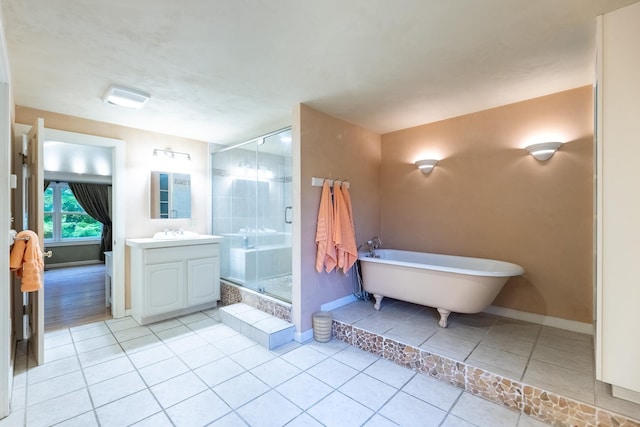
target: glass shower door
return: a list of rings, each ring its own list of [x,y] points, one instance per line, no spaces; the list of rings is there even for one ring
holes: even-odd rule
[[[231,147],[215,147],[212,154],[212,178],[213,212],[212,225],[213,233],[225,237],[221,247],[221,276],[227,280],[286,301],[291,301],[291,269],[292,175],[290,130],[285,130]]]
[[[269,186],[258,185],[258,215],[260,223],[256,237],[258,254],[256,267],[259,291],[287,301],[291,301],[292,243],[292,169],[291,146],[291,131],[287,130],[264,137],[262,141],[257,148],[257,162],[259,166],[258,175],[268,180]]]

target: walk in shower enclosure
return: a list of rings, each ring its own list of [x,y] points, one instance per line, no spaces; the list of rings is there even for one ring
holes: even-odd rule
[[[226,280],[289,302],[291,298],[292,247],[292,177],[291,132],[288,128],[245,142],[230,146],[211,144],[212,190],[212,233],[224,237],[221,247],[221,277]]]

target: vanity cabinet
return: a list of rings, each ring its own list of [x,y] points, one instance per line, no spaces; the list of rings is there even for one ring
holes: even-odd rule
[[[141,310],[137,310],[132,307],[132,312],[135,312],[134,317],[141,323],[141,315],[146,317],[179,310],[185,307],[184,276],[184,261],[162,264],[148,264],[144,265],[144,278],[141,288],[142,292],[140,300]]]
[[[219,254],[214,257],[188,260],[187,265],[187,275],[188,279],[187,294],[187,305],[192,306],[207,303],[213,301],[217,301],[220,297],[220,292],[219,279],[220,275],[219,268]],[[216,278],[219,286],[210,286],[211,278]]]
[[[174,240],[142,239],[129,239],[126,244],[130,247],[131,295],[131,316],[142,325],[216,306],[220,296],[220,286],[219,245],[215,235],[209,238],[201,237],[194,239]]]

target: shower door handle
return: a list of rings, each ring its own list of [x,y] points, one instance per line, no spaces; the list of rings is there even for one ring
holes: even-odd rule
[[[287,214],[292,213],[292,206],[286,206],[284,210],[285,223],[288,224],[292,224],[292,220],[289,216],[289,215]]]

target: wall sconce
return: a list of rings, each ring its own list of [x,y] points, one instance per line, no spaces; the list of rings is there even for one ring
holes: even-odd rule
[[[432,159],[423,159],[415,162],[415,164],[423,174],[428,174],[431,172],[438,162],[438,160]]]
[[[107,90],[103,96],[103,102],[129,108],[134,108],[139,109],[150,99],[150,95],[144,92],[137,90],[115,85],[111,85]]]
[[[170,149],[159,149],[155,148],[153,152],[154,157],[159,155],[159,153],[163,153],[166,157],[174,159],[179,158],[181,158],[185,160],[191,160],[190,154],[187,153],[177,152]]]
[[[534,144],[525,147],[533,157],[539,161],[545,161],[551,158],[559,148],[563,144],[560,142],[546,142],[542,143]]]

